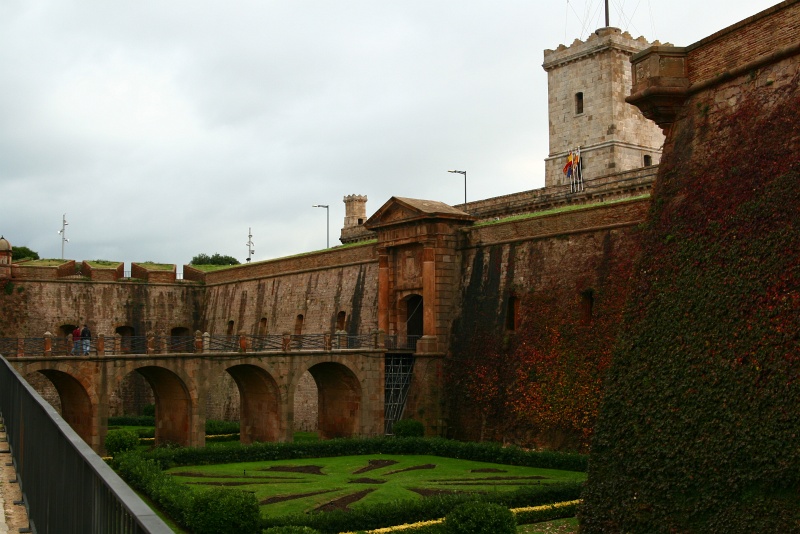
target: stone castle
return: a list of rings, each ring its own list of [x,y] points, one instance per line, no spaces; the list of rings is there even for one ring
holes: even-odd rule
[[[345,196],[346,213],[339,246],[312,254],[250,263],[208,273],[185,265],[182,279],[176,279],[176,269],[156,269],[146,264],[132,264],[130,277],[124,277],[124,265],[108,268],[70,261],[56,267],[10,261],[12,235],[0,240],[0,338],[36,338],[48,333],[65,340],[75,326],[87,322],[95,334],[124,339],[150,335],[163,338],[191,336],[198,332],[216,335],[319,334],[340,332],[355,335],[377,332],[388,337],[387,354],[402,349],[414,355],[414,372],[403,414],[423,421],[429,435],[469,436],[469,422],[453,414],[446,401],[447,375],[442,371],[476,322],[509,336],[523,330],[528,320],[518,303],[525,296],[549,298],[555,308],[541,311],[565,322],[595,321],[610,313],[603,300],[612,288],[625,287],[624,270],[640,248],[638,227],[646,221],[666,134],[683,102],[679,95],[690,86],[701,92],[708,83],[756,59],[766,62],[786,60],[769,55],[793,38],[782,32],[765,32],[740,52],[733,36],[746,33],[751,26],[782,25],[780,18],[800,10],[791,0],[739,23],[721,37],[702,44],[702,54],[633,37],[615,28],[601,28],[585,40],[544,52],[544,68],[548,74],[550,143],[543,188],[452,206],[432,200],[392,197],[368,217],[365,195]],[[572,189],[562,169],[572,149],[580,149],[583,173],[581,190]],[[209,406],[207,417],[236,417],[234,385]],[[314,429],[313,405],[307,418],[296,416],[295,426]],[[0,352],[7,357],[24,356],[24,351],[4,345]],[[30,379],[44,389],[41,377]],[[306,382],[313,399],[314,382]],[[479,301],[481,314],[474,313]]]

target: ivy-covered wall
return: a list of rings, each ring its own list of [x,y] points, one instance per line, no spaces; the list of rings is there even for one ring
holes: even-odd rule
[[[686,102],[669,135],[653,197],[652,211],[642,238],[642,252],[636,268],[595,434],[581,516],[582,532],[795,532],[800,530],[800,92],[798,62],[792,57],[699,93]]]
[[[610,360],[611,347],[619,327],[633,261],[639,247],[638,215],[628,212],[628,225],[617,228],[598,228],[591,209],[575,213],[574,232],[482,246],[463,250],[461,308],[453,327],[451,349],[446,365],[446,378],[450,436],[461,439],[486,440],[560,449],[584,450],[589,442],[602,393],[602,381]],[[626,211],[631,206],[604,209]],[[639,201],[645,213],[647,201]],[[587,223],[581,232],[579,219]]]

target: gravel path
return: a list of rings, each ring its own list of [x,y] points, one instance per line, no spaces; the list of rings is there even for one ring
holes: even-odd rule
[[[0,533],[13,532],[19,532],[19,529],[29,527],[25,506],[14,504],[14,502],[22,500],[19,485],[15,483],[16,476],[13,465],[6,465],[11,463],[11,455],[3,452],[0,456],[0,507],[4,512],[0,519]],[[0,424],[0,451],[4,451],[8,450],[8,444],[6,440],[5,428]]]

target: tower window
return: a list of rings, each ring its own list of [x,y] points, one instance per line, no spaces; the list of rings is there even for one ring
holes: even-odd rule
[[[643,159],[645,168],[646,167],[648,167],[652,165],[652,156],[650,155],[644,155]]]
[[[575,114],[582,114],[584,111],[584,97],[583,92],[579,92],[575,94]]]

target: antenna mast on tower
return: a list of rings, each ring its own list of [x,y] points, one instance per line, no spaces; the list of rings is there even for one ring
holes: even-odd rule
[[[605,0],[605,27],[610,27],[609,12],[609,5],[608,0]]]

